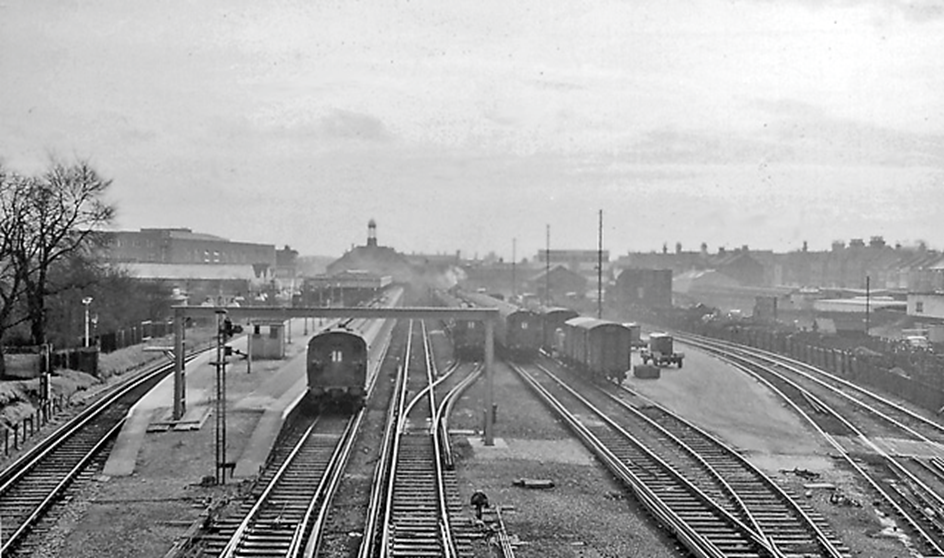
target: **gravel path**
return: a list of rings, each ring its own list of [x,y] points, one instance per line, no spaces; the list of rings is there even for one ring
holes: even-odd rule
[[[531,393],[507,367],[498,365],[494,380],[498,417],[493,448],[483,446],[479,435],[453,434],[458,456],[456,469],[463,501],[467,504],[474,490],[481,490],[489,496],[490,503],[510,508],[504,515],[508,533],[518,540],[516,555],[522,557],[563,557],[634,556],[659,558],[678,557],[674,539],[662,531],[634,499],[553,416]],[[484,407],[484,382],[478,382],[457,405],[450,425],[454,432],[481,428],[481,411]],[[513,485],[514,481],[523,478],[552,480],[556,486],[547,490],[526,489]],[[478,556],[491,556],[481,544],[477,549]]]

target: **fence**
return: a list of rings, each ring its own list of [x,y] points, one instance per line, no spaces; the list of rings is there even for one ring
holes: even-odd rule
[[[56,413],[61,412],[65,404],[64,397],[60,394],[57,398],[46,400],[36,409],[35,413],[23,418],[20,422],[3,426],[3,447],[4,455],[7,456],[13,451],[19,450],[22,444],[32,437],[54,417]]]
[[[830,345],[830,339],[812,333],[779,331],[748,325],[700,323],[690,321],[668,325],[699,334],[777,353],[819,368],[857,384],[868,386],[896,396],[918,406],[936,413],[944,412],[944,357],[926,349],[914,349],[894,340],[865,338],[852,343],[855,347],[838,348]]]
[[[138,325],[99,335],[97,338],[101,352],[108,353],[130,346],[140,344],[153,337],[162,337],[173,333],[173,320],[167,321],[146,321],[142,322]]]

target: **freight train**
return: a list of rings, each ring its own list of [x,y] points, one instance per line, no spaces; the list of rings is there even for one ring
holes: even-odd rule
[[[460,359],[471,361],[484,361],[484,350],[486,331],[485,325],[482,321],[449,319],[443,322],[452,340],[455,356]],[[445,291],[439,290],[435,294],[437,300],[441,306],[452,308],[467,308],[473,305],[469,302],[464,300]]]
[[[340,321],[312,337],[308,344],[307,361],[308,402],[316,406],[329,405],[357,408],[362,405],[367,394],[367,387],[372,376],[377,373],[383,352],[380,348],[388,342],[395,320],[391,319],[351,319]],[[403,287],[396,286],[386,290],[376,299],[371,301],[368,306],[382,308],[392,308],[400,305],[403,295]]]
[[[593,381],[609,381],[621,384],[631,367],[632,331],[621,323],[587,317],[576,317],[565,321],[562,328],[558,331],[555,352],[559,358]]]
[[[558,307],[543,307],[533,311],[515,305],[480,293],[459,292],[455,297],[444,296],[440,300],[451,300],[455,298],[468,301],[478,306],[499,308],[500,317],[495,328],[496,347],[506,357],[518,360],[531,360],[542,350],[547,354],[556,357],[593,381],[622,382],[631,368],[631,354],[633,347],[638,345],[639,328],[635,324],[629,326],[616,322],[580,316],[574,310]],[[460,338],[465,351],[475,351],[475,355],[481,355],[484,342],[484,334],[473,337]]]
[[[500,316],[495,328],[495,339],[498,351],[506,358],[513,360],[526,361],[536,357],[542,345],[544,336],[543,322],[540,314],[514,304],[480,293],[459,292],[458,296],[478,307],[497,308]]]
[[[560,307],[540,307],[536,312],[541,316],[543,332],[542,335],[542,348],[546,354],[554,354],[558,348],[557,338],[561,335],[566,321],[579,316],[578,312],[568,308]]]

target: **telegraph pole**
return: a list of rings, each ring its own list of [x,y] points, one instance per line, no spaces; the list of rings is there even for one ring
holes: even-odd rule
[[[598,297],[597,308],[597,315],[598,319],[602,319],[602,278],[603,256],[603,211],[602,208],[599,212],[598,240],[597,285],[597,293]]]
[[[870,323],[870,277],[868,274],[866,277],[866,300],[865,323],[865,332],[867,336],[869,335]]]
[[[512,299],[516,301],[516,238],[513,238],[512,268]]]
[[[549,285],[550,261],[550,225],[546,224],[546,245],[545,258],[546,262],[545,285],[544,305],[548,307],[550,298]]]

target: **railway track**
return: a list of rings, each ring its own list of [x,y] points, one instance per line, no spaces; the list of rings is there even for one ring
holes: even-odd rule
[[[279,454],[284,456],[276,466],[272,465],[257,486],[261,488],[251,504],[245,504],[242,520],[237,521],[231,518],[217,526],[215,535],[204,542],[203,555],[225,558],[263,556],[300,556],[309,541],[313,526],[312,521],[326,501],[329,487],[340,476],[348,457],[362,414],[358,413],[352,416],[319,415],[298,437],[289,436]]]
[[[201,556],[227,558],[263,556],[295,557],[316,555],[322,540],[329,505],[339,485],[367,411],[366,405],[350,415],[335,415],[323,413],[311,418],[302,414],[283,430],[260,477],[254,484],[251,495],[236,512],[218,520],[201,539]],[[371,398],[377,385],[380,370],[378,366],[368,371],[365,400]],[[385,343],[376,362],[383,363],[389,346]]]
[[[66,494],[77,489],[79,484],[91,478],[104,464],[105,450],[120,431],[131,407],[145,394],[173,370],[173,365],[164,364],[148,368],[101,397],[80,414],[63,424],[30,451],[9,465],[0,475],[0,518],[3,528],[3,538],[0,556],[28,556],[42,541],[42,537],[53,525],[59,505]]]
[[[412,321],[406,353],[408,357],[399,371],[394,397],[390,408],[380,461],[377,467],[366,532],[359,556],[365,558],[394,556],[415,557],[419,556],[454,557],[471,555],[470,530],[460,535],[456,534],[461,512],[454,476],[446,471],[444,450],[447,440],[441,423],[447,405],[437,405],[436,389],[452,379],[452,374],[437,375],[424,326],[420,321],[422,345],[414,348]]]
[[[696,556],[783,557],[849,557],[849,551],[827,528],[824,521],[799,505],[797,501],[724,445],[666,412],[649,409],[640,411],[597,389],[576,391],[545,367],[536,365],[526,367],[512,366],[522,378],[575,432],[616,475],[629,485],[641,502]]]
[[[834,447],[847,463],[887,505],[896,518],[900,529],[909,535],[908,544],[922,556],[944,556],[944,460],[944,451],[939,442],[944,434],[944,428],[933,421],[884,397],[813,367],[770,353],[728,343],[685,336],[685,342],[717,355],[766,384],[781,397]]]

